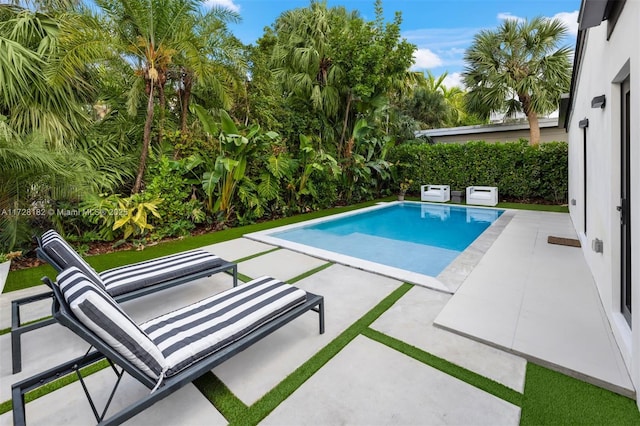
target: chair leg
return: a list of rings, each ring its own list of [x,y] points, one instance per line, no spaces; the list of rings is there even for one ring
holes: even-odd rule
[[[320,334],[324,334],[325,330],[325,326],[324,305],[324,298],[321,298],[316,307],[312,308],[313,311],[318,313],[319,315],[319,332]]]
[[[56,321],[53,318],[45,319],[26,325],[21,325],[20,310],[20,306],[49,298],[51,298],[53,294],[52,292],[42,293],[34,296],[13,300],[11,307],[11,333],[12,355],[12,375],[21,372],[21,334],[52,324]]]
[[[237,264],[234,264],[232,270],[233,268],[233,287],[237,287],[238,283],[238,279]]]

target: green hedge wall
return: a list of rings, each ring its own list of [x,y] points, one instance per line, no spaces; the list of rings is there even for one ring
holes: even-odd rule
[[[389,152],[388,160],[397,165],[397,182],[407,179],[414,180],[408,192],[418,192],[421,184],[449,184],[452,190],[462,190],[468,186],[475,185],[498,186],[501,199],[506,198],[521,200],[543,199],[557,203],[566,203],[568,183],[568,145],[564,142],[552,142],[531,146],[524,141],[509,143],[488,143],[480,141],[463,144],[405,144],[394,147]]]

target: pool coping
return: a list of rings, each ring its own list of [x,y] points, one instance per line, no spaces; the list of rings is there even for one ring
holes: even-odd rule
[[[351,211],[252,233],[244,234],[245,238],[302,253],[325,260],[352,267],[418,285],[449,294],[453,294],[507,225],[513,216],[509,209],[498,209],[479,206],[456,205],[450,205],[451,207],[476,208],[480,209],[503,210],[503,214],[493,223],[463,251],[436,277],[409,271],[306,245],[289,241],[274,237],[271,234],[301,227],[329,221],[387,207],[391,205],[403,203],[421,205],[427,204],[438,205],[449,205],[440,203],[429,203],[414,201],[393,201]]]

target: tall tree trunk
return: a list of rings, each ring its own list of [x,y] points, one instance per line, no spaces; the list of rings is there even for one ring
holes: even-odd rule
[[[165,117],[166,106],[166,102],[164,89],[166,82],[167,78],[165,70],[160,70],[158,74],[158,84],[157,84],[159,100],[160,112],[160,119],[158,125],[158,135],[157,137],[159,147],[163,137],[163,129]]]
[[[149,90],[147,109],[147,113],[143,135],[143,143],[136,180],[131,194],[135,194],[139,192],[141,188],[145,169],[147,156],[148,156],[154,111],[154,88],[153,81],[148,80]]]
[[[530,128],[530,142],[529,140],[530,145],[538,145],[540,141],[540,131],[538,118],[536,112],[530,111],[527,115],[528,120]]]
[[[530,96],[526,94],[519,94],[518,96],[523,108],[523,110],[527,117],[530,129],[530,136],[529,145],[538,145],[540,140],[540,131],[538,118],[536,112],[532,110]]]
[[[182,80],[183,86],[180,92],[181,100],[181,130],[182,134],[186,134],[187,130],[187,121],[189,105],[193,82],[193,76],[188,70],[182,69]]]
[[[347,99],[347,103],[345,113],[342,130],[340,140],[340,144],[339,149],[338,151],[339,155],[344,155],[342,154],[343,150],[345,137],[348,121],[350,111],[350,107],[352,99],[351,93],[349,93]]]

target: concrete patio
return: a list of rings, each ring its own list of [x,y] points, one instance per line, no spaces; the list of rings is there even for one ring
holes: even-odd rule
[[[527,358],[627,395],[635,395],[596,293],[595,287],[579,249],[546,244],[547,235],[574,237],[568,214],[513,211],[509,221],[499,223],[481,253],[464,252],[447,274],[457,289],[454,295],[415,285],[371,324],[370,328],[523,393]],[[307,380],[261,422],[265,424],[468,424],[516,425],[520,418],[520,408],[361,334]],[[343,265],[334,264],[295,283],[298,287],[325,296],[326,334],[318,335],[316,314],[309,312],[212,371],[245,405],[252,405],[399,287],[403,281]],[[23,335],[23,372],[11,375],[10,335],[0,335],[0,402],[10,399],[10,384],[85,352],[88,346],[58,324]],[[244,238],[204,247],[228,260],[249,259],[238,264],[239,272],[252,278],[267,274],[286,281],[328,263],[321,259]],[[129,421],[133,424],[224,424],[228,422],[192,383]],[[96,423],[77,381],[27,404],[27,421],[34,425],[90,424]],[[141,321],[231,287],[231,277],[218,275],[122,304],[135,320]],[[125,381],[113,404],[114,411],[148,391],[131,379]],[[42,287],[0,295],[0,328],[9,327],[9,300],[46,290]],[[112,371],[105,369],[88,378],[90,389],[105,395],[114,379]],[[51,308],[44,303],[33,306],[25,320],[47,316]],[[12,413],[0,415],[0,425],[12,424]]]

